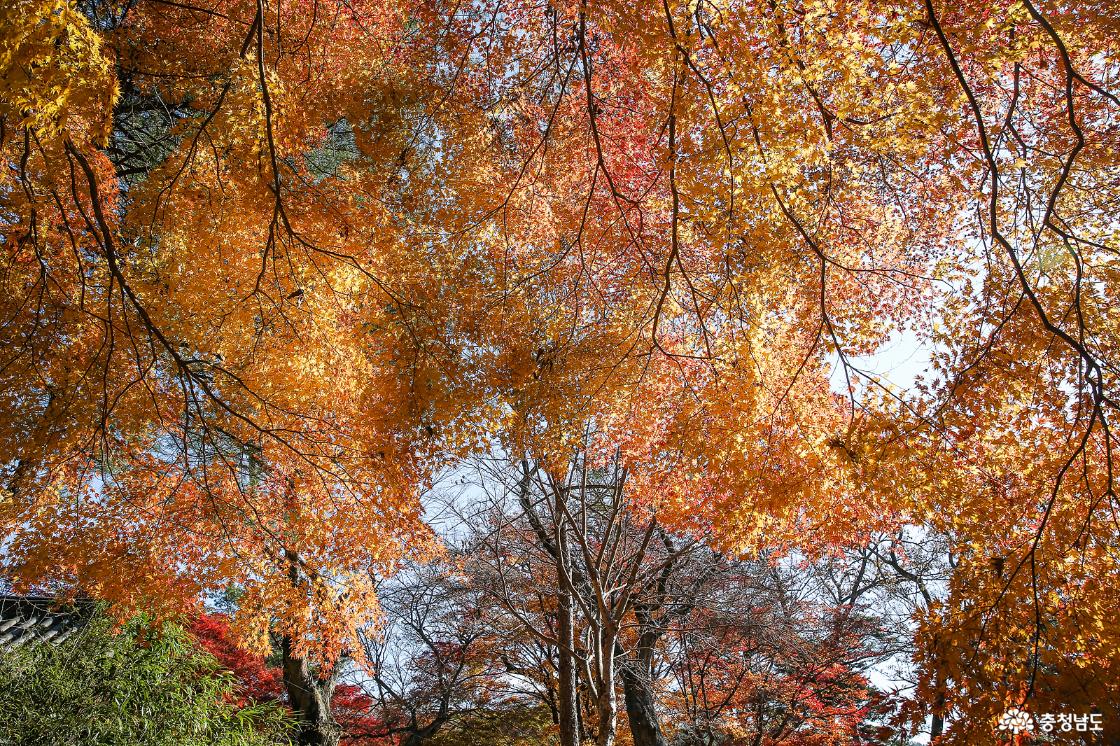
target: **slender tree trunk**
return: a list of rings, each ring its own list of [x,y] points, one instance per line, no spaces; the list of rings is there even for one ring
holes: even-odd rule
[[[558,648],[558,680],[559,686],[558,699],[560,746],[579,746],[578,705],[576,686],[576,668],[573,654],[574,648],[574,638],[572,608],[572,597],[568,585],[567,569],[565,565],[566,553],[566,546],[561,538],[556,556],[558,620],[557,628]],[[559,529],[561,535],[564,530],[562,525]]]
[[[558,490],[555,496],[554,514],[557,522],[555,551],[557,583],[559,663],[558,678],[560,690],[558,699],[560,710],[560,746],[580,746],[576,664],[574,655],[575,645],[572,589],[567,540],[567,525],[561,517],[563,496]]]
[[[935,677],[936,683],[931,718],[930,735],[931,741],[943,734],[945,723],[944,717],[945,713],[947,677],[941,664],[940,639],[934,639],[934,650],[937,656],[934,661],[935,667]],[[932,603],[931,596],[922,588],[928,608]]]
[[[577,676],[575,656],[575,640],[573,610],[573,590],[571,580],[570,555],[567,544],[567,526],[562,517],[564,496],[558,492],[554,495],[552,531],[547,530],[530,502],[531,466],[524,458],[521,463],[523,475],[520,485],[519,500],[541,545],[554,559],[557,607],[557,668],[558,690],[556,700],[557,719],[560,733],[560,746],[579,746],[581,742],[577,690]]]
[[[283,680],[290,704],[299,726],[296,743],[300,746],[338,746],[341,732],[331,713],[330,702],[334,687],[334,679],[320,680],[312,672],[305,658],[294,656],[292,639],[286,635],[281,641]]]
[[[559,644],[558,657],[558,681],[559,687],[558,698],[560,741],[560,746],[579,746],[578,703],[577,695],[576,668],[572,648],[574,641],[572,612],[570,595],[562,589],[558,595],[559,616],[558,627],[558,640]]]
[[[939,673],[937,677],[937,690],[931,718],[931,730],[930,732],[931,740],[941,735],[944,730],[944,710],[946,702],[946,694],[945,692],[946,684],[944,675]]]
[[[615,656],[614,652],[616,640],[604,640],[600,648],[600,687],[597,704],[598,728],[597,746],[614,746],[616,738],[617,720],[617,705],[615,691]]]

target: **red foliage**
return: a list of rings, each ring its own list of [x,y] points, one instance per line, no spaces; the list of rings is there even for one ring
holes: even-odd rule
[[[332,699],[332,707],[335,718],[345,734],[343,742],[357,746],[389,746],[396,741],[380,735],[385,729],[384,723],[373,713],[373,701],[360,687],[350,684],[341,684],[336,687]]]
[[[819,609],[796,603],[766,618],[766,606],[753,610],[764,623],[754,626],[741,619],[709,611],[698,612],[693,628],[681,638],[687,647],[687,658],[681,661],[678,682],[698,695],[685,703],[683,716],[702,731],[711,728],[723,735],[729,745],[761,744],[768,746],[852,746],[865,742],[869,734],[889,739],[892,729],[877,725],[889,712],[889,702],[871,686],[866,676],[858,671],[876,656],[865,644],[872,630],[862,622],[833,609]]]
[[[232,672],[241,685],[240,692],[246,703],[285,700],[282,672],[277,668],[268,667],[264,658],[246,651],[233,642],[227,619],[222,614],[201,614],[191,626],[190,631],[204,649],[217,659],[222,666]]]
[[[239,691],[241,705],[272,701],[278,701],[288,706],[281,669],[267,665],[265,658],[244,650],[233,641],[227,618],[221,614],[201,614],[191,626],[190,631],[204,649],[216,658],[222,666],[232,672],[240,684]],[[332,695],[332,711],[344,734],[344,742],[356,746],[388,746],[390,741],[378,735],[385,729],[373,712],[374,701],[358,686],[351,684],[339,684]]]

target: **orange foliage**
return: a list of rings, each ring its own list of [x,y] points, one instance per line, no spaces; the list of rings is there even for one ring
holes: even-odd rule
[[[867,0],[497,3],[194,0],[133,3],[19,0],[0,11],[0,251],[0,454],[5,568],[25,584],[62,579],[108,598],[170,612],[235,581],[246,588],[237,628],[259,646],[274,623],[326,660],[358,646],[353,629],[377,617],[373,586],[402,560],[434,550],[419,502],[439,468],[461,455],[497,447],[563,460],[591,431],[601,454],[622,453],[634,494],[668,526],[703,534],[728,552],[779,544],[817,552],[907,522],[951,535],[960,562],[946,606],[922,620],[933,658],[956,681],[981,681],[954,704],[982,729],[1016,698],[1093,699],[1119,725],[1114,600],[1120,587],[1112,461],[1118,363],[1115,207],[1120,197],[1116,78],[1119,19],[1111,2],[874,2]],[[864,369],[860,359],[905,333],[931,347],[934,370],[919,387],[903,392]],[[1002,652],[977,670],[963,652],[980,637]]]

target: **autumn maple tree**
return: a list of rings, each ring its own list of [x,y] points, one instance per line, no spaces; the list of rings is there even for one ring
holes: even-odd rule
[[[914,526],[946,541],[954,564],[945,592],[915,615],[919,690],[956,743],[985,742],[1007,707],[1100,713],[1113,733],[1120,725],[1117,522],[1113,467],[1117,402],[1117,206],[1120,202],[1119,12],[1113,2],[861,0],[355,2],[328,0],[13,0],[0,9],[0,515],[4,572],[25,587],[50,581],[159,616],[185,612],[232,584],[244,589],[232,626],[242,643],[260,652],[278,635],[292,678],[329,670],[343,652],[364,665],[361,629],[379,620],[376,586],[404,563],[439,552],[422,503],[441,471],[471,455],[503,453],[560,486],[588,468],[618,468],[637,519],[733,556],[769,551],[820,558]],[[876,375],[870,359],[899,338],[929,350],[930,368],[910,386]],[[559,511],[558,536],[576,522]]]

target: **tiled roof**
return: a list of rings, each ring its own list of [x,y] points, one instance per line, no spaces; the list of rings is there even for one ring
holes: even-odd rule
[[[70,636],[85,625],[92,610],[92,604],[86,600],[64,605],[53,598],[40,596],[22,596],[0,595],[0,650],[12,650],[32,641],[45,641],[57,644]]]

